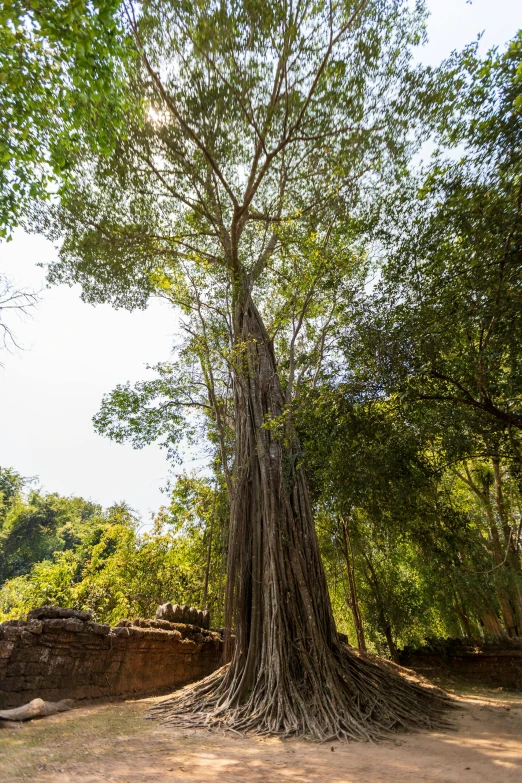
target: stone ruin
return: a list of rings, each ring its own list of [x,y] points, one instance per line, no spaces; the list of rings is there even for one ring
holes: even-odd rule
[[[164,620],[176,623],[192,624],[201,628],[206,629],[210,629],[210,614],[208,610],[198,610],[187,605],[179,605],[168,602],[158,607],[155,616],[156,620]]]
[[[399,661],[401,665],[412,669],[429,679],[446,681],[450,678],[476,686],[522,691],[522,639],[516,637],[502,640],[473,640],[457,639],[435,640],[419,648],[407,647],[399,652]]]
[[[91,614],[86,611],[56,607],[46,605],[32,610],[27,613],[27,621],[35,620],[52,619],[75,619],[83,622],[87,622],[91,620]],[[11,621],[15,623],[20,621]]]
[[[155,619],[122,620],[116,627],[93,622],[89,612],[46,606],[30,611],[26,620],[16,620],[0,623],[0,709],[16,707],[36,698],[57,701],[70,698],[77,699],[118,696],[178,688],[213,672],[222,663],[223,645],[221,634],[210,629],[210,614],[190,607],[168,603],[158,608]]]

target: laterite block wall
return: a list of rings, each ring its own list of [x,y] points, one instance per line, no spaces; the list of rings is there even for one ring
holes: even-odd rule
[[[212,673],[220,664],[223,645],[219,634],[189,625],[163,623],[171,628],[112,627],[78,619],[35,619],[26,621],[10,621],[0,625],[0,709],[18,706],[38,697],[52,702],[65,698],[80,699],[150,692],[161,689],[176,688]]]
[[[406,649],[400,653],[400,664],[430,678],[455,677],[468,683],[487,687],[499,687],[516,690],[522,690],[522,639],[507,640],[497,643],[469,643],[458,640],[451,640],[416,650]]]

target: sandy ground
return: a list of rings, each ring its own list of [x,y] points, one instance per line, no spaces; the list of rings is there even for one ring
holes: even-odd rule
[[[30,781],[37,783],[105,783],[110,780],[119,783],[205,783],[218,780],[222,783],[375,783],[505,783],[522,781],[522,695],[484,691],[456,695],[462,709],[454,713],[455,730],[402,735],[378,744],[360,743],[319,745],[302,741],[250,738],[217,732],[176,730],[146,718],[151,699],[79,707],[71,712],[24,724],[21,728],[0,729],[0,782]]]

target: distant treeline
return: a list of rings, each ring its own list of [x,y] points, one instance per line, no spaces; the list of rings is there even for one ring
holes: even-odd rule
[[[337,623],[352,643],[394,658],[399,648],[431,639],[451,637],[492,638],[520,635],[520,559],[515,543],[520,530],[521,484],[515,462],[479,457],[440,467],[440,456],[422,440],[419,428],[401,418],[392,403],[344,407],[323,395],[314,404],[319,432],[308,417],[307,450],[315,456],[309,463],[319,538]],[[13,619],[42,604],[88,609],[98,621],[116,623],[120,618],[151,617],[165,599],[211,609],[214,625],[223,621],[228,513],[225,489],[205,478],[182,476],[176,482],[169,506],[162,509],[148,527],[124,503],[105,510],[91,501],[36,490],[12,469],[0,468],[0,620]],[[329,438],[322,437],[327,413]]]
[[[215,516],[218,511],[207,480],[186,477],[179,480],[173,493],[170,507],[161,510],[151,525],[145,526],[127,505],[121,504],[105,510],[95,503],[74,497],[69,498],[24,486],[24,479],[12,469],[0,468],[0,621],[21,617],[31,609],[44,604],[86,609],[99,621],[113,623],[122,618],[151,617],[159,604],[170,599],[195,606],[208,605],[218,623],[223,600],[224,580],[221,565],[223,540],[210,532],[219,525]],[[212,559],[207,557],[212,545]]]

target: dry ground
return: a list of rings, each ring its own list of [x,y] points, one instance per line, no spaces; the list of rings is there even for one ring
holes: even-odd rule
[[[211,783],[397,783],[505,783],[522,781],[522,696],[496,691],[461,691],[456,694],[462,709],[454,713],[455,730],[402,735],[378,744],[362,743],[318,745],[301,741],[251,738],[214,732],[174,730],[147,718],[147,708],[153,699],[83,706],[69,712],[26,724],[19,728],[0,729],[0,782],[5,783],[78,783]]]

